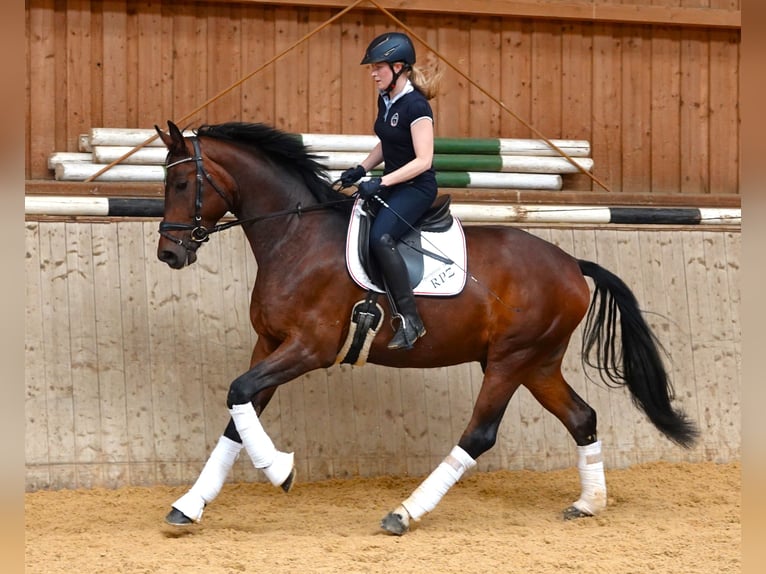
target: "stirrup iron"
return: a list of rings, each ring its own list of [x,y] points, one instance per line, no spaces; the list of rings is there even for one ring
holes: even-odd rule
[[[395,330],[395,333],[391,340],[388,344],[387,348],[391,350],[404,349],[408,350],[412,349],[414,344],[418,339],[426,334],[425,326],[421,324],[420,328],[416,327],[413,320],[408,320],[403,314],[398,314],[394,317],[399,319],[399,328]]]

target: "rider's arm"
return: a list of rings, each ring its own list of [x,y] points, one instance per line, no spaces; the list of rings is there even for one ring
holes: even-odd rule
[[[367,157],[359,164],[364,168],[366,172],[368,172],[378,166],[383,160],[382,144],[379,141],[374,148],[370,151]]]

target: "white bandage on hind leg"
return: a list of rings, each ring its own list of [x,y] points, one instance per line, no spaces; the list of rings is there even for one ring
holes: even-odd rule
[[[245,448],[252,461],[255,468],[261,469],[273,485],[278,486],[284,483],[293,469],[294,453],[285,453],[277,450],[272,441],[263,428],[252,404],[233,405],[230,410],[232,418]]]
[[[201,518],[205,505],[211,502],[219,494],[228,474],[235,462],[243,445],[225,437],[221,436],[196,481],[189,491],[171,506],[176,509],[192,520],[198,522]]]
[[[418,520],[428,512],[432,511],[447,492],[461,477],[465,471],[476,465],[476,461],[459,446],[455,446],[450,453],[439,465],[417,488],[402,504],[404,508],[413,520]]]
[[[588,514],[595,515],[606,508],[607,502],[607,494],[604,471],[603,459],[601,449],[601,441],[597,441],[589,445],[577,447],[578,455],[578,468],[581,484],[581,497],[572,505],[577,509]]]

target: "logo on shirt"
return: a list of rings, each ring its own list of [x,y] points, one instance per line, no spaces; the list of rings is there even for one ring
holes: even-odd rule
[[[390,123],[391,127],[395,127],[398,125],[399,117],[398,112],[396,112],[391,118]]]

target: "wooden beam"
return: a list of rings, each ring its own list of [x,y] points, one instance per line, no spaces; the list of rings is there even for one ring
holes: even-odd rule
[[[471,15],[527,17],[545,19],[661,25],[691,27],[741,29],[741,10],[637,4],[619,4],[578,1],[556,2],[540,0],[473,0],[469,2],[462,0],[380,0],[380,5],[389,10],[402,12],[453,13]],[[215,2],[265,4],[330,8],[345,8],[351,2],[342,0],[211,0]],[[372,4],[362,4],[360,9],[377,10]]]

